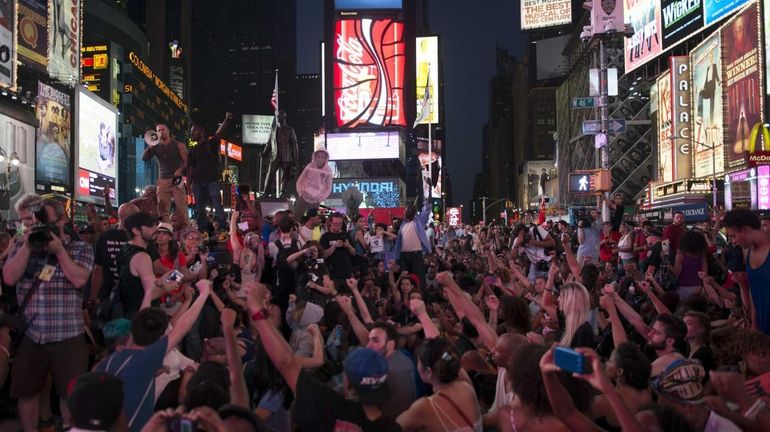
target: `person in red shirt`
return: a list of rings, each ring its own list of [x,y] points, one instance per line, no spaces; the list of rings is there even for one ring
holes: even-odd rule
[[[600,262],[604,263],[613,261],[616,253],[617,244],[621,236],[619,232],[612,230],[612,222],[607,221],[602,224],[602,231],[599,237],[600,242],[599,253]]]
[[[669,256],[672,263],[675,256],[681,239],[685,231],[684,221],[685,223],[684,212],[678,211],[673,213],[673,219],[672,224],[667,225],[664,229],[663,234],[663,240],[669,240],[669,245],[670,249]]]
[[[648,253],[647,250],[647,240],[648,230],[653,227],[651,222],[645,220],[642,224],[640,229],[637,230],[634,243],[634,251],[638,253],[638,262],[640,263],[644,262],[647,258]]]

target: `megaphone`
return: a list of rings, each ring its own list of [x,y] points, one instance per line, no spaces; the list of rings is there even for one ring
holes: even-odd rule
[[[147,130],[144,135],[144,139],[147,145],[150,146],[154,146],[160,143],[160,138],[157,132],[153,130]]]

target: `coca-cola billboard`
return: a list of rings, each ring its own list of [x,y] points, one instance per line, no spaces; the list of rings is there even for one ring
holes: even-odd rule
[[[451,207],[446,209],[447,219],[446,219],[451,227],[458,227],[462,225],[462,209],[458,207]]]
[[[334,55],[334,101],[337,126],[344,128],[353,128],[364,125],[392,126],[406,126],[404,107],[405,48],[403,24],[392,19],[357,18],[338,20],[335,26]]]

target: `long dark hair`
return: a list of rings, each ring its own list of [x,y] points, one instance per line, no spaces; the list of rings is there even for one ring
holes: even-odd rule
[[[461,365],[459,358],[455,355],[450,342],[445,337],[440,337],[433,339],[426,339],[420,349],[418,357],[424,368],[430,368],[434,374],[438,377],[441,383],[450,383],[458,378]]]
[[[256,390],[251,399],[256,403],[262,396],[271,391],[276,394],[283,394],[283,405],[285,409],[289,409],[293,401],[293,394],[285,380],[277,370],[267,354],[259,339],[255,343],[254,359],[253,359],[255,376],[254,374],[253,386]]]

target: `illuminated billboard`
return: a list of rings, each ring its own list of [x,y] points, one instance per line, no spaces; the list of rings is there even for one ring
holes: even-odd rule
[[[661,0],[661,23],[662,43],[663,49],[669,48],[676,44],[703,27],[703,9],[701,0],[695,0],[684,2],[677,0]]]
[[[14,205],[21,196],[27,193],[35,193],[34,181],[35,127],[0,113],[0,138],[0,155],[4,156],[7,163],[14,155],[19,161],[18,165],[10,164],[0,172],[0,182],[6,187],[0,195],[0,211],[5,220],[14,220],[18,218]]]
[[[625,54],[625,74],[651,60],[661,53],[662,48],[661,25],[661,15],[660,2],[656,0],[624,0],[624,21],[631,24],[635,34],[629,38],[624,38]]]
[[[438,51],[438,36],[416,37],[416,91],[417,113],[420,113],[421,106],[427,86],[429,92],[430,100],[430,113],[418,124],[435,124],[439,123],[439,91],[438,80],[439,74]]]
[[[760,56],[759,40],[760,36],[758,25],[759,11],[756,3],[731,19],[721,30],[723,52],[722,60],[724,95],[725,168],[731,169],[743,166],[745,162],[745,156],[750,144],[750,133],[754,125],[762,122],[762,102]]]
[[[521,0],[521,30],[546,27],[568,24],[572,22],[572,9],[570,0]]]
[[[402,143],[400,135],[397,131],[386,131],[382,132],[356,132],[327,133],[326,140],[326,147],[331,161],[344,160],[391,159],[399,159],[401,155],[401,151]]]
[[[673,168],[675,179],[690,178],[692,174],[691,151],[692,146],[691,139],[691,115],[690,86],[691,74],[688,56],[671,56],[670,60],[671,92],[671,122],[670,135],[673,139],[672,143],[674,155],[673,160],[674,166]]]
[[[712,165],[716,166],[717,174],[724,170],[723,131],[723,118],[722,99],[723,79],[721,59],[721,42],[720,33],[716,32],[690,52],[692,101],[693,109],[693,133],[694,171],[695,177],[701,177],[713,175]]]
[[[51,78],[64,82],[78,82],[80,69],[81,19],[81,0],[58,0],[50,2],[50,16],[48,32],[48,73]]]
[[[334,101],[337,126],[341,128],[353,128],[366,125],[381,126],[406,126],[404,107],[405,48],[404,35],[404,25],[392,19],[355,18],[338,20],[335,24],[334,55],[333,63]]]
[[[674,159],[673,144],[671,139],[672,135],[672,111],[671,104],[672,100],[671,83],[671,71],[667,71],[656,79],[657,97],[657,116],[658,148],[658,164],[660,172],[660,181],[669,182],[674,180]]]
[[[335,8],[339,10],[341,9],[346,10],[360,10],[383,9],[402,9],[402,0],[335,0]]]
[[[357,187],[363,196],[363,201],[360,206],[362,208],[391,208],[401,206],[404,200],[405,189],[403,183],[399,178],[365,178],[343,179],[337,178],[333,179],[332,187],[332,191],[328,198],[324,201],[324,205],[335,208],[344,208],[348,205],[342,201],[342,195],[349,187],[353,186]]]
[[[47,58],[48,52],[48,29],[47,25],[48,15],[48,10],[47,1],[43,0],[19,0],[18,13],[18,54],[20,62],[28,67],[44,71],[47,69],[48,62]]]
[[[11,87],[15,87],[16,75],[16,49],[15,38],[16,4],[14,0],[0,2],[0,86]]]
[[[44,185],[43,190],[52,190],[63,193],[71,184],[70,176],[71,158],[71,95],[41,82],[38,85],[38,96],[36,108],[36,117],[38,121],[36,148],[36,183]]]
[[[432,186],[431,197],[440,197],[443,190],[442,181],[442,171],[443,167],[442,154],[442,140],[433,139],[430,154],[428,151],[428,142],[427,138],[417,138],[417,153],[421,168],[422,177],[423,193],[424,198],[428,196],[428,188]],[[431,171],[427,168],[431,165]]]
[[[717,21],[731,12],[736,10],[750,1],[747,0],[704,0],[704,6],[705,24],[709,25]]]
[[[766,72],[766,93],[770,96],[770,11],[768,11],[770,8],[770,0],[764,0],[763,5],[763,23],[764,45],[765,47],[764,56]]]
[[[87,202],[103,203],[103,188],[110,187],[110,198],[113,204],[117,204],[116,188],[117,166],[117,127],[118,113],[116,108],[89,91],[81,88],[76,93],[76,135],[75,158],[78,168],[78,183],[76,189],[76,199]]]

